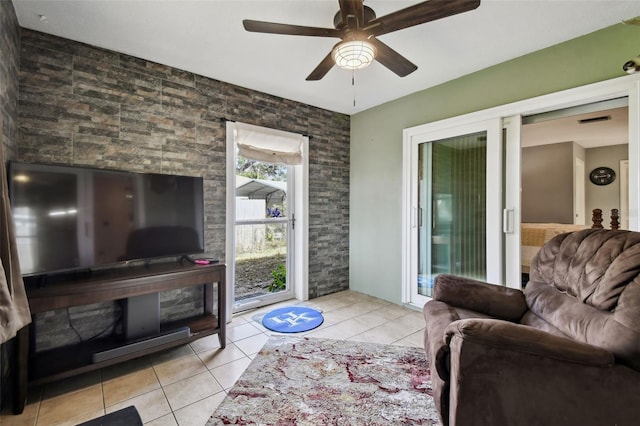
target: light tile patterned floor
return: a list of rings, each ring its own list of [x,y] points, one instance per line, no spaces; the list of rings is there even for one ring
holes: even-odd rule
[[[202,426],[249,364],[272,333],[252,318],[278,307],[300,302],[290,301],[235,315],[227,330],[227,347],[221,351],[217,335],[203,338],[184,346],[86,374],[30,391],[29,400],[23,414],[17,417],[7,412],[0,416],[0,426],[24,425],[37,426],[74,425],[130,405],[136,405],[145,425],[162,426]],[[421,347],[425,321],[420,312],[352,291],[344,291],[301,303],[322,310],[326,321],[318,328],[298,335]]]

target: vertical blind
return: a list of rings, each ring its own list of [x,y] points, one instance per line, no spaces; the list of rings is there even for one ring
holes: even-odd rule
[[[473,134],[432,142],[430,151],[422,143],[420,161],[432,162],[426,169],[422,163],[420,169],[431,170],[430,176],[421,180],[420,185],[431,185],[430,189],[420,190],[421,194],[431,194],[430,198],[420,202],[424,211],[432,210],[432,217],[426,220],[427,226],[422,228],[419,238],[424,241],[419,250],[430,244],[430,259],[420,264],[430,265],[430,271],[421,271],[432,276],[438,273],[445,272],[478,279],[486,279],[486,132]],[[422,203],[431,203],[431,209]],[[418,255],[425,256],[426,252]]]

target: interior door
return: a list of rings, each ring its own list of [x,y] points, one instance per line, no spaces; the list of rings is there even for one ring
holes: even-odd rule
[[[432,296],[433,280],[438,273],[449,273],[502,284],[502,245],[501,231],[502,215],[502,153],[500,140],[501,120],[496,119],[450,128],[428,130],[424,133],[412,137],[411,146],[412,158],[411,209],[410,302],[420,306]]]

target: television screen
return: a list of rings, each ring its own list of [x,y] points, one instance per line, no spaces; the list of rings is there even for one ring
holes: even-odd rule
[[[101,267],[127,261],[204,252],[203,178],[197,177],[137,173],[70,166],[47,165],[11,162],[9,166],[9,187],[19,256],[22,272],[25,276]]]

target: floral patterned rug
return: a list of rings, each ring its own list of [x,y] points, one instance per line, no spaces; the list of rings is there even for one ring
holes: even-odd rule
[[[423,349],[419,348],[303,337],[285,337],[275,336],[270,338],[210,418],[206,426],[226,424],[268,425],[441,425],[431,394],[430,373]]]

